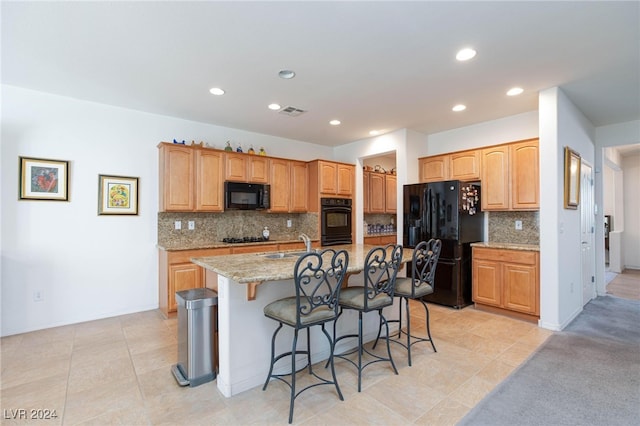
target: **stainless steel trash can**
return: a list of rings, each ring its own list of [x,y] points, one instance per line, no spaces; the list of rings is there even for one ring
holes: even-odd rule
[[[198,288],[175,292],[178,314],[178,363],[172,367],[172,372],[180,386],[197,386],[215,379],[216,375],[215,368],[214,334],[217,324],[217,293],[207,288]]]

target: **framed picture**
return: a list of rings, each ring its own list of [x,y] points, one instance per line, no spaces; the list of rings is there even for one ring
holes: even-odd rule
[[[19,157],[20,161],[20,178],[19,199],[24,200],[39,200],[68,201],[68,161]]]
[[[580,188],[580,178],[581,158],[579,154],[568,147],[565,147],[565,162],[564,169],[565,173],[564,180],[564,209],[577,209],[579,204]]]
[[[107,175],[99,175],[99,186],[98,215],[138,215],[138,177],[111,176]]]

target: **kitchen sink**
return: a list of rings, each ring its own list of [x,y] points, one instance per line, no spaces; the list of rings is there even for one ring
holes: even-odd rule
[[[298,257],[303,255],[307,253],[306,251],[300,251],[298,252],[282,252],[263,254],[261,256],[267,259],[272,259],[293,258]]]

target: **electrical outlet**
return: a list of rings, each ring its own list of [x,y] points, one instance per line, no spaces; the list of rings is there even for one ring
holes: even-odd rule
[[[287,227],[290,228],[292,227],[292,221],[293,220],[289,219],[287,221]]]
[[[181,230],[181,221],[175,221],[174,226],[175,226],[175,230]]]
[[[37,290],[33,292],[33,301],[36,302],[40,302],[44,300],[43,290]]]
[[[516,220],[515,223],[515,228],[516,230],[520,230],[524,229],[522,227],[522,221],[520,220]]]
[[[190,230],[194,230],[195,228],[195,221],[188,221],[188,229]]]

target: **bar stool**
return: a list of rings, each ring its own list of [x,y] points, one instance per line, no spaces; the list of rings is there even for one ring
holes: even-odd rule
[[[340,400],[344,400],[337,381],[333,361],[334,340],[325,329],[325,323],[336,320],[338,313],[338,299],[349,261],[348,253],[344,250],[327,249],[321,252],[311,252],[303,255],[295,262],[294,275],[296,296],[277,300],[264,307],[264,315],[280,323],[272,337],[270,366],[268,376],[263,387],[264,391],[272,378],[280,380],[290,386],[290,399],[289,422],[292,423],[295,398],[309,388],[321,385],[334,385]],[[331,368],[332,380],[327,380],[313,372],[311,359],[310,327],[320,325],[323,333],[326,337],[330,347],[328,364]],[[291,351],[275,355],[276,338],[283,325],[293,327],[294,333]],[[296,373],[306,369],[317,381],[296,392]],[[274,364],[279,360],[286,357],[291,357],[291,371],[284,374],[273,374]],[[307,329],[307,350],[297,350],[298,332]],[[300,369],[296,370],[296,358],[298,354],[307,354],[307,364]],[[286,380],[290,375],[290,381]]]
[[[427,341],[431,343],[434,352],[437,352],[430,331],[428,306],[421,298],[434,292],[434,281],[436,269],[442,245],[441,240],[431,239],[428,241],[423,241],[416,245],[413,251],[411,266],[411,277],[396,279],[395,297],[398,297],[405,301],[406,318],[406,331],[402,330],[401,326],[402,322],[402,303],[399,304],[399,320],[389,320],[389,322],[399,322],[399,329],[397,339],[391,340],[398,343],[407,349],[408,357],[408,365],[412,366],[411,353],[411,346],[417,343]],[[426,318],[426,325],[427,337],[422,337],[411,335],[411,320],[409,300],[415,300],[421,303],[425,310]],[[381,322],[374,347],[380,337],[382,326]],[[400,341],[402,333],[407,336],[406,344]]]
[[[343,289],[339,298],[340,312],[334,324],[334,337],[336,333],[336,325],[345,308],[358,311],[358,334],[348,334],[336,338],[335,343],[348,338],[358,338],[358,346],[354,349],[334,356],[348,361],[358,369],[358,392],[361,392],[362,372],[368,365],[378,362],[389,361],[395,374],[399,374],[391,355],[388,336],[387,340],[387,357],[380,356],[371,352],[364,347],[362,322],[363,314],[372,311],[377,311],[380,319],[380,326],[385,325],[388,333],[387,321],[382,312],[383,308],[392,305],[398,270],[401,264],[403,249],[401,245],[390,244],[384,247],[376,247],[370,250],[365,258],[364,273],[364,286],[350,286]],[[355,352],[359,353],[357,363],[346,357]],[[366,352],[369,356],[369,361],[363,364],[363,356]]]

